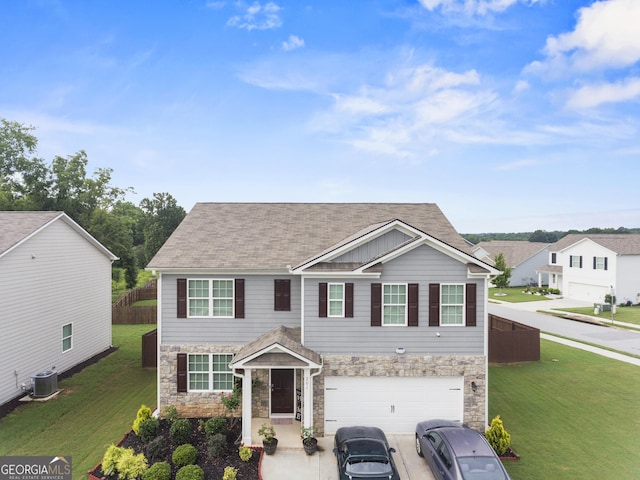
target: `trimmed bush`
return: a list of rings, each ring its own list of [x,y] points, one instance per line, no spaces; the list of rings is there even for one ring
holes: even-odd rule
[[[222,434],[215,434],[208,439],[208,456],[211,458],[217,458],[223,456],[225,452],[227,440],[226,435]]]
[[[176,480],[204,480],[204,472],[200,466],[196,465],[188,465],[179,469],[176,475]]]
[[[163,436],[158,436],[147,444],[145,447],[145,453],[147,457],[151,463],[155,463],[161,460],[166,456],[168,448],[167,445],[167,439]]]
[[[510,435],[504,428],[500,415],[497,415],[492,421],[489,429],[485,433],[485,437],[496,453],[497,455],[501,456],[505,454],[510,445]]]
[[[174,464],[178,467],[195,464],[197,459],[197,450],[193,445],[189,444],[182,444],[175,449],[172,455],[172,460]]]
[[[171,469],[168,463],[164,461],[155,463],[142,475],[142,480],[169,480],[171,476]]]
[[[185,419],[177,419],[171,424],[170,431],[170,435],[172,440],[175,444],[180,445],[188,443],[189,441],[191,426],[189,420]]]
[[[152,411],[148,406],[142,405],[138,411],[135,421],[133,422],[132,429],[137,436],[139,433],[139,427],[142,422],[152,416]]]
[[[171,405],[169,405],[163,409],[161,413],[161,417],[165,419],[171,424],[176,420],[179,418],[177,410],[175,406]]]
[[[143,453],[134,454],[133,449],[126,449],[124,451],[118,460],[116,468],[118,472],[118,478],[122,480],[140,479],[148,467],[148,462]]]
[[[229,466],[225,467],[222,480],[236,480],[237,474],[237,469],[233,467]]]
[[[157,437],[159,428],[159,420],[153,416],[142,421],[139,425],[139,431],[138,435],[142,441],[146,444],[150,442]]]
[[[226,418],[220,417],[214,417],[209,419],[205,422],[204,427],[207,438],[209,438],[215,434],[219,434],[226,433],[227,429],[227,422]]]
[[[242,461],[247,462],[251,459],[253,454],[253,450],[250,447],[246,446],[242,446],[240,447],[239,448],[239,457],[240,457]]]
[[[118,461],[124,452],[125,448],[117,446],[113,444],[108,447],[102,460],[101,465],[102,471],[108,475],[116,471]]]

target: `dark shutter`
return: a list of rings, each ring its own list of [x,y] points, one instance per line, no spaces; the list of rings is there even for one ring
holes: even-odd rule
[[[593,259],[593,269],[595,270],[597,267],[597,257],[594,256]]]
[[[476,326],[476,311],[477,313],[476,304],[477,299],[476,296],[476,287],[477,287],[475,283],[467,283],[466,287],[465,310],[466,326]]]
[[[274,279],[274,311],[291,311],[290,302],[290,279]]]
[[[583,268],[583,257],[581,256],[579,256],[579,268]]]
[[[551,262],[552,264],[556,264],[557,259],[556,255],[557,255],[556,253],[552,253],[551,256]]]
[[[235,279],[235,303],[234,301],[235,318],[245,318],[245,290],[244,279]]]
[[[345,302],[344,309],[345,307],[345,318],[353,318],[354,314],[353,298],[354,290],[354,283],[346,283],[345,286],[344,298]]]
[[[371,326],[382,326],[382,284],[378,283],[371,283]]]
[[[177,318],[187,318],[187,279],[183,278],[177,278]]]
[[[418,308],[419,288],[417,283],[408,284],[408,326],[419,326],[418,313]]]
[[[177,393],[187,392],[187,353],[177,353]]]
[[[608,257],[604,257],[604,269],[607,270],[608,270]]]
[[[440,296],[440,284],[429,284],[429,326],[439,326]]]
[[[327,293],[328,287],[326,282],[320,282],[319,285],[319,317],[327,317]]]

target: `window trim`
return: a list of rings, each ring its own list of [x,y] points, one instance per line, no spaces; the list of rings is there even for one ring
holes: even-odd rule
[[[572,268],[582,268],[582,256],[580,255],[570,255],[569,258],[569,267]],[[574,259],[577,259],[577,265],[574,265]]]
[[[440,283],[439,300],[439,320],[440,326],[453,327],[463,327],[467,326],[466,312],[467,300],[466,296],[467,292],[467,287],[465,283],[456,282],[456,283]],[[445,286],[462,286],[462,303],[458,304],[453,304],[443,302],[444,288]],[[461,307],[461,318],[460,323],[443,323],[444,313],[444,307]]]
[[[73,350],[73,322],[69,322],[69,323],[62,325],[62,353],[66,353],[72,350]],[[68,325],[71,329],[71,334],[65,337],[64,330]],[[64,345],[67,338],[69,341],[70,345],[69,347],[65,349]]]
[[[604,271],[608,270],[608,265],[607,257],[605,256],[594,256],[593,267],[594,270],[600,270]],[[599,262],[601,259],[601,263]]]
[[[186,286],[186,308],[187,318],[235,318],[236,312],[236,281],[232,278],[188,278]],[[190,297],[190,283],[193,281],[202,281],[207,282],[208,287],[207,288],[208,295],[207,299],[208,303],[208,315],[192,315],[191,312],[190,303],[192,299],[204,299],[205,297]],[[231,297],[214,297],[213,290],[213,286],[216,281],[231,282]],[[216,299],[231,300],[231,315],[215,315],[214,305]]]
[[[345,318],[346,289],[345,283],[335,282],[327,282],[327,317],[332,318]],[[341,286],[341,294],[342,294],[340,299],[331,299],[331,286]],[[337,303],[335,302],[340,302],[341,309],[339,314],[331,314],[332,308],[332,303]]]
[[[408,326],[408,283],[396,282],[391,282],[389,283],[383,283],[381,290],[381,326],[385,327],[404,327]],[[404,286],[404,296],[405,300],[403,305],[404,309],[404,323],[385,323],[385,307],[390,306],[399,306],[402,304],[389,304],[385,303],[385,288],[389,286]]]
[[[215,389],[215,374],[229,374],[233,386],[233,374],[231,369],[225,370],[214,370],[215,361],[214,360],[216,356],[228,356],[230,362],[233,357],[232,353],[225,352],[207,353],[195,353],[186,354],[186,380],[187,392],[204,392],[225,393],[232,392],[232,389]],[[190,368],[191,363],[190,358],[195,355],[207,357],[207,371],[192,371]],[[206,374],[208,387],[207,389],[199,389],[191,388],[191,374]]]

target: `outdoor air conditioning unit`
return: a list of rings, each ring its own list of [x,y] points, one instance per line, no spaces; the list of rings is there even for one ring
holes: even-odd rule
[[[57,388],[57,372],[52,370],[48,370],[39,373],[31,378],[32,397],[38,398],[47,397],[56,392]]]

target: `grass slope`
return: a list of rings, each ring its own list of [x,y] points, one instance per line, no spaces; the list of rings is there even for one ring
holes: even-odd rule
[[[141,335],[156,327],[153,325],[113,325],[113,342],[121,348],[117,351],[72,377],[59,382],[58,386],[64,390],[57,398],[45,403],[35,402],[21,406],[0,421],[0,455],[71,455],[73,459],[73,480],[87,479],[86,472],[100,462],[107,447],[112,443],[116,443],[131,427],[137,411],[142,403],[154,408],[156,401],[156,370],[141,368]]]
[[[511,475],[519,480],[604,478],[635,479],[640,471],[640,458],[637,454],[640,426],[640,369],[635,366],[551,342],[542,340],[540,362],[506,366],[491,366],[489,372],[489,407],[490,419],[499,413],[512,437],[512,447],[523,457],[517,462],[504,462]]]
[[[517,303],[524,302],[546,301],[550,298],[541,295],[527,294],[523,293],[524,287],[509,287],[504,289],[494,288],[489,288],[488,296],[489,302],[493,299],[505,302]]]

